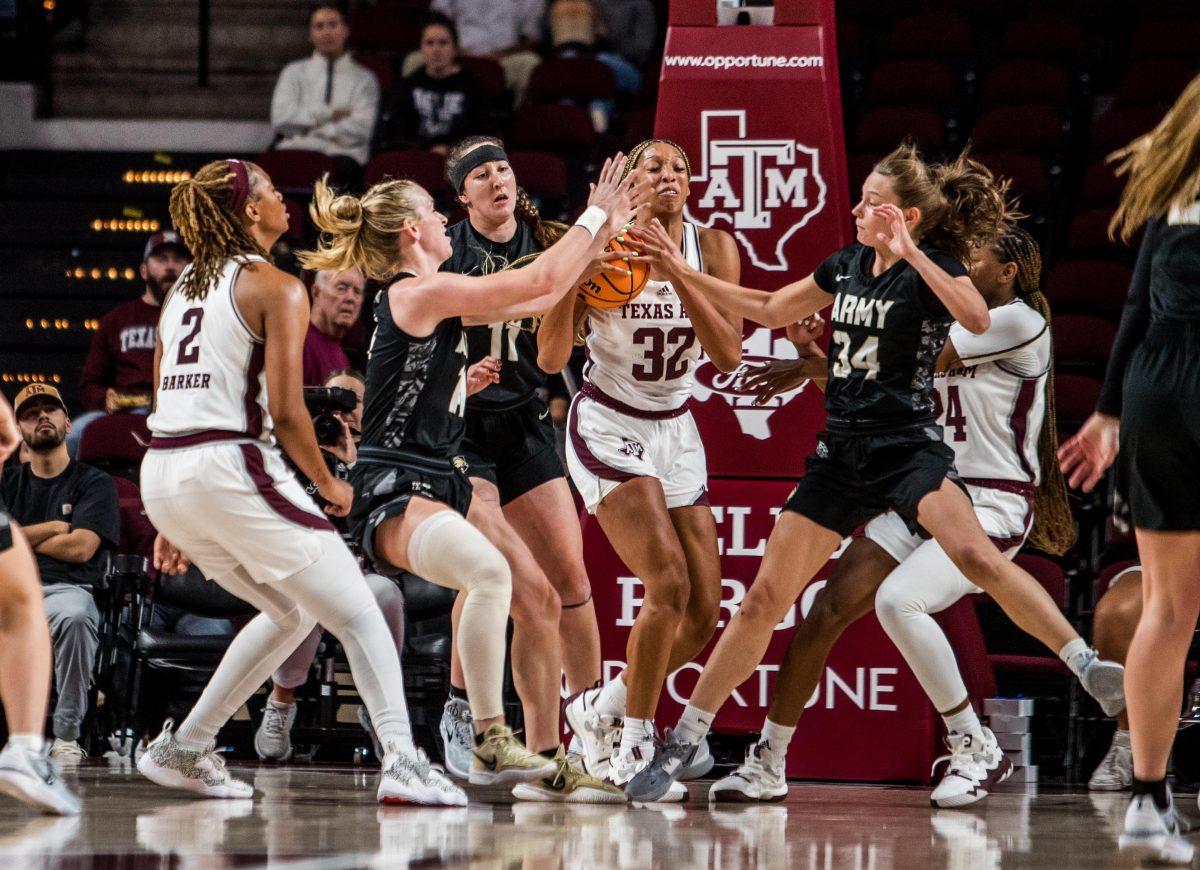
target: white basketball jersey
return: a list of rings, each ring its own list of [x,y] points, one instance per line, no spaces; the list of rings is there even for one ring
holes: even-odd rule
[[[228,259],[204,299],[190,300],[173,290],[166,299],[159,321],[159,335],[163,348],[159,367],[154,412],[147,421],[154,436],[174,438],[182,436],[222,432],[273,443],[272,424],[268,410],[263,340],[253,333],[238,311],[232,288],[243,264]],[[263,261],[261,257],[247,256],[248,261]]]
[[[587,322],[585,379],[607,395],[639,410],[656,411],[671,410],[681,406],[691,397],[694,381],[694,369],[702,351],[681,299],[669,282],[648,281],[644,289],[633,301],[614,309],[589,309]],[[692,223],[683,223],[682,253],[689,265],[698,270],[703,269],[698,230]]]
[[[1051,360],[1051,338],[1046,322],[1037,311],[1020,301],[991,310],[991,325],[985,333],[975,337],[956,323],[951,327],[950,340],[963,362],[961,367],[935,375],[938,421],[943,426],[945,442],[955,451],[955,466],[963,479],[1002,480],[1036,484],[1041,480],[1037,446],[1045,414],[1045,388]]]

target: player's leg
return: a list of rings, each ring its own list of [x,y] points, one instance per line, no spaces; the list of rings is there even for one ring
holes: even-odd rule
[[[3,706],[9,738],[0,755],[0,790],[49,812],[72,815],[79,812],[79,802],[58,775],[57,769],[47,758],[43,735],[51,675],[51,645],[36,562],[25,538],[16,525],[0,512],[0,702]]]
[[[321,626],[315,626],[290,655],[271,676],[272,691],[263,709],[262,721],[255,733],[254,744],[257,756],[263,761],[288,761],[292,753],[290,734],[297,712],[295,691],[306,682],[323,633]]]
[[[1142,572],[1140,566],[1125,571],[1115,577],[1096,605],[1093,620],[1093,643],[1103,658],[1126,664],[1128,651],[1142,614]],[[1089,779],[1089,789],[1099,791],[1119,791],[1131,788],[1133,777],[1133,762],[1129,728],[1128,709],[1123,709],[1116,717],[1116,730],[1109,748]]]

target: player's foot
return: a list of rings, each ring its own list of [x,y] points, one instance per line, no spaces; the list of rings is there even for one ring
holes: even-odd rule
[[[1012,763],[1001,750],[992,732],[983,727],[983,742],[969,734],[949,734],[945,740],[951,753],[934,761],[934,767],[944,761],[948,762],[945,775],[931,794],[931,802],[935,807],[946,808],[962,807],[983,799],[1000,783],[1007,779],[1012,773]]]
[[[49,753],[50,759],[54,761],[61,767],[75,765],[87,758],[87,753],[76,740],[69,741],[55,738]]]
[[[692,781],[706,776],[715,767],[715,761],[710,750],[706,736],[697,746],[696,753],[691,763],[682,770],[678,777],[680,781]]]
[[[1133,780],[1133,763],[1129,731],[1119,731],[1115,734],[1110,748],[1093,773],[1087,785],[1091,791],[1122,791],[1130,788]]]
[[[77,815],[80,810],[79,800],[61,779],[56,762],[41,754],[8,744],[0,753],[0,791],[46,812],[61,815]]]
[[[740,803],[775,802],[784,800],[788,793],[785,771],[785,757],[772,752],[766,739],[748,747],[744,761],[733,773],[715,782],[709,790],[709,802],[736,802]]]
[[[369,713],[365,705],[360,705],[357,715],[358,722],[370,738],[376,759],[382,763],[383,755],[383,750],[373,726]]]
[[[615,752],[610,759],[608,779],[615,785],[622,788],[626,787],[636,775],[646,768],[654,758],[654,747],[647,747]],[[665,795],[658,799],[656,803],[678,803],[686,801],[688,797],[688,788],[679,782],[674,782]],[[628,800],[628,791],[624,792]]]
[[[1194,846],[1180,835],[1179,822],[1171,800],[1165,810],[1158,810],[1152,796],[1143,794],[1132,799],[1126,813],[1124,830],[1117,841],[1122,854],[1159,863],[1178,865],[1190,865],[1194,854]]]
[[[269,698],[264,707],[262,720],[255,734],[254,743],[255,750],[259,758],[264,761],[287,762],[291,757],[293,750],[290,738],[290,732],[297,713],[297,705],[293,703],[281,703]]]
[[[469,779],[471,771],[474,746],[474,731],[469,703],[464,699],[449,697],[445,704],[439,726],[439,730],[443,745],[443,757],[446,769],[454,776],[461,779]]]
[[[625,803],[624,793],[613,785],[592,776],[582,769],[582,756],[575,762],[560,748],[555,760],[556,769],[553,775],[516,785],[511,793],[519,800],[587,804]]]
[[[1123,684],[1124,674],[1123,665],[1100,658],[1096,650],[1090,649],[1084,664],[1080,670],[1079,678],[1083,687],[1100,705],[1106,716],[1116,716],[1125,708],[1125,700]]]
[[[167,720],[160,735],[151,743],[136,765],[142,775],[159,785],[188,791],[212,798],[251,798],[255,792],[252,786],[231,776],[226,769],[224,758],[211,747],[201,751],[186,750],[178,746],[173,733],[174,722]]]
[[[468,802],[465,792],[448,778],[439,766],[433,765],[422,750],[416,748],[415,753],[403,752],[390,752],[384,756],[387,760],[383,767],[377,792],[378,801],[382,804],[413,804],[429,806],[466,806]]]
[[[468,781],[474,785],[500,785],[526,782],[548,776],[553,776],[557,767],[555,761],[530,751],[515,736],[511,728],[499,723],[490,726],[482,736],[482,741],[474,748]]]
[[[563,717],[576,740],[580,742],[586,770],[593,776],[603,779],[609,775],[609,762],[620,740],[621,719],[599,713],[594,706],[602,690],[598,684],[568,698],[563,705]]]
[[[672,785],[678,784],[679,774],[694,763],[698,750],[698,745],[685,742],[669,729],[664,738],[656,747],[654,757],[641,770],[631,778],[625,788],[627,798],[632,801],[643,802],[654,802],[660,800],[670,792]]]

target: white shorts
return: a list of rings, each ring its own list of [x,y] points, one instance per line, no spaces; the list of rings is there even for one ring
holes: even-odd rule
[[[690,410],[673,417],[649,418],[619,411],[580,393],[574,397],[569,413],[566,452],[568,471],[589,513],[593,514],[604,498],[622,483],[637,477],[652,477],[661,481],[668,509],[707,503],[707,467],[704,447]]]
[[[323,553],[322,534],[337,533],[285,464],[276,448],[251,441],[209,443],[185,448],[148,451],[141,466],[142,497],[148,518],[159,532],[187,555],[209,578],[219,582],[241,566],[259,583],[276,581],[292,576],[317,561]]]
[[[1032,527],[1032,502],[1023,494],[997,489],[979,487],[967,484],[976,515],[984,531],[1008,559],[1014,557],[1024,543]],[[878,545],[898,562],[902,562],[927,540],[911,533],[902,518],[892,510],[874,518],[864,529],[865,537]],[[982,591],[971,584],[973,592]]]

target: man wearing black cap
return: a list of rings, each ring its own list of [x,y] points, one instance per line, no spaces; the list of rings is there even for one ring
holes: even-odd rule
[[[116,488],[112,479],[101,471],[70,459],[64,441],[71,427],[59,390],[44,384],[30,384],[18,394],[13,405],[23,441],[29,450],[29,462],[8,471],[0,482],[0,504],[18,522],[36,556],[41,578],[45,609],[52,637],[57,702],[53,715],[54,742],[50,756],[61,763],[76,761],[86,756],[79,744],[80,726],[87,709],[88,691],[98,646],[100,616],[91,591],[101,575],[105,549],[117,546],[121,524]]]
[[[67,442],[69,454],[75,456],[85,428],[91,421],[105,414],[147,410],[152,391],[154,347],[161,302],[192,257],[176,232],[167,230],[151,236],[145,246],[141,274],[146,287],[139,297],[120,304],[103,317],[95,334],[80,377],[80,394],[85,412],[76,418]]]

